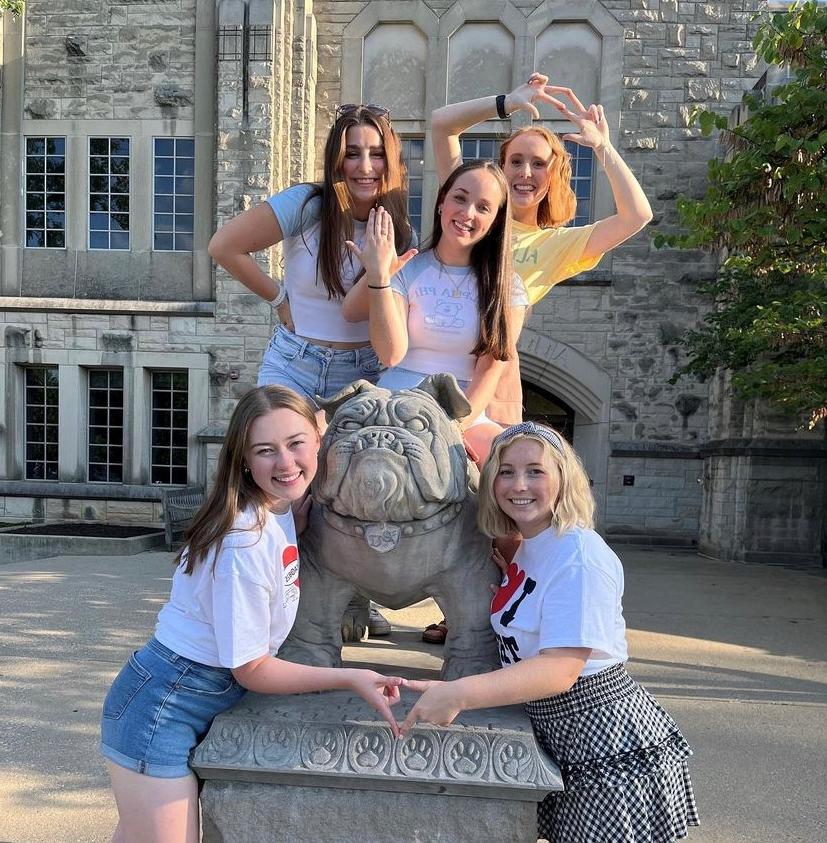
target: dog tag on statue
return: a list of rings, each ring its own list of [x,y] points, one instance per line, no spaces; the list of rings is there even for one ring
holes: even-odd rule
[[[365,528],[365,539],[369,546],[374,550],[381,553],[387,552],[393,549],[398,545],[401,534],[401,526],[394,524],[389,524],[384,523],[372,524]]]

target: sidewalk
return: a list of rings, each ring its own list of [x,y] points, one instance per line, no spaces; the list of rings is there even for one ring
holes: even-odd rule
[[[824,796],[827,749],[827,577],[825,573],[719,563],[689,553],[618,548],[626,570],[625,606],[631,655],[630,672],[651,690],[678,721],[696,753],[692,768],[703,826],[689,834],[691,843],[785,842],[822,840],[827,823],[827,801]],[[96,749],[99,708],[108,685],[127,654],[146,640],[170,587],[171,553],[148,553],[130,557],[63,557],[0,566],[0,808],[0,842],[5,843],[99,843],[108,840],[115,823],[114,806]],[[420,627],[438,617],[436,606],[429,602],[387,615],[394,625],[393,636],[346,649],[347,660],[383,664],[409,675],[439,669],[439,649],[419,642]]]

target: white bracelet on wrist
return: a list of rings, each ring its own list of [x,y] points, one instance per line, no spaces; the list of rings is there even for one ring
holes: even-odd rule
[[[279,291],[275,298],[270,302],[272,307],[276,308],[284,302],[287,297],[287,292],[286,285],[282,283],[278,285]]]

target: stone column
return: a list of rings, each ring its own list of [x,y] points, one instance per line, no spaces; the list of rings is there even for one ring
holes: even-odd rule
[[[212,264],[206,250],[214,229],[215,139],[217,82],[216,65],[216,25],[215,0],[197,0],[196,11],[195,63],[197,70],[194,81],[194,121],[195,155],[194,203],[197,212],[194,218],[193,253],[193,296],[195,300],[209,300],[213,297],[212,282]]]
[[[21,191],[20,187],[22,119],[24,72],[24,22],[22,17],[14,18],[10,12],[3,12],[0,24],[2,28],[2,103],[0,107],[0,195],[2,199],[0,206],[0,294],[7,296],[16,296],[20,294],[20,253],[22,246],[21,217]]]
[[[820,567],[826,565],[825,553],[827,530],[827,442],[822,431],[796,430],[796,421],[775,413],[757,401],[741,401],[733,396],[729,375],[720,371],[711,384],[709,441],[701,450],[704,460],[699,549],[710,556],[734,561],[796,564]]]

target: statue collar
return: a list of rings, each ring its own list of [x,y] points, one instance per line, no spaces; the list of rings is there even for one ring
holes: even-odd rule
[[[323,517],[330,526],[342,533],[363,538],[372,549],[381,553],[387,552],[395,548],[401,539],[429,533],[453,521],[462,510],[463,503],[454,503],[426,519],[408,522],[401,524],[394,522],[369,522],[339,515],[326,506],[321,507]]]

